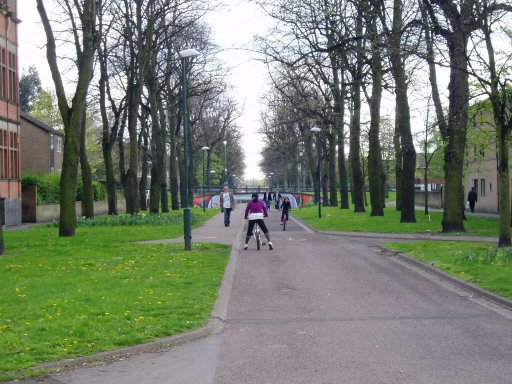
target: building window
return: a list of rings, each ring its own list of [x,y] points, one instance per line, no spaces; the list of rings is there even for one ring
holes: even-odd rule
[[[50,167],[50,173],[53,174],[55,173],[55,169],[52,165],[52,167]]]
[[[19,137],[17,133],[13,132],[8,132],[5,130],[0,130],[0,178],[4,178],[19,179],[20,174],[19,155]]]
[[[57,152],[62,152],[62,138],[58,137],[57,140]]]
[[[16,53],[8,52],[9,63],[8,61],[9,78],[8,99],[13,102],[18,102],[18,88],[17,69],[16,71],[17,65],[17,58],[15,54]]]
[[[480,194],[481,196],[485,196],[486,194],[486,180],[484,179],[480,179]]]
[[[10,52],[5,48],[0,48],[0,98],[8,99],[10,101],[14,102],[18,102],[18,91],[19,83],[18,85],[17,64],[17,57],[15,53]]]
[[[53,151],[54,149],[54,135],[52,134],[50,134],[50,151]]]

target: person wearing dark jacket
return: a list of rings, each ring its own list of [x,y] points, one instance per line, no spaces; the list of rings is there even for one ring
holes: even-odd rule
[[[284,199],[281,207],[282,211],[281,220],[281,224],[283,224],[284,220],[289,221],[289,212],[291,209],[291,205],[290,201],[288,197],[284,197]]]
[[[468,198],[467,199],[469,203],[470,209],[472,213],[474,212],[475,204],[478,200],[477,194],[474,187],[473,186],[471,190],[468,194]]]

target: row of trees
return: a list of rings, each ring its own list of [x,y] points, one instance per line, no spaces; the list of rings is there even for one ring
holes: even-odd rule
[[[192,47],[201,52],[201,56],[187,65],[190,129],[189,152],[189,190],[192,195],[193,184],[203,182],[198,173],[203,146],[208,146],[206,174],[220,162],[224,163],[224,149],[228,152],[228,163],[222,166],[222,181],[228,181],[229,175],[242,173],[244,165],[236,121],[241,109],[230,95],[225,79],[227,71],[217,57],[209,28],[201,19],[210,10],[208,3],[197,0],[174,1],[170,0],[117,0],[49,1],[37,0],[37,6],[47,38],[47,57],[55,87],[55,94],[65,136],[64,146],[60,204],[61,208],[59,232],[62,237],[75,235],[76,218],[75,207],[77,177],[81,175],[84,187],[84,206],[86,217],[93,217],[91,190],[86,190],[93,177],[87,138],[100,142],[103,161],[101,165],[107,188],[109,214],[117,214],[116,197],[116,186],[121,183],[126,199],[126,211],[132,215],[146,208],[146,189],[150,190],[149,209],[151,213],[166,212],[170,209],[179,209],[184,202],[184,188],[180,188],[184,173],[181,91],[181,62],[177,52]],[[61,55],[73,63],[64,71],[71,74],[72,87],[64,82]],[[171,198],[168,202],[168,188]],[[32,104],[39,105],[36,99]]]
[[[367,162],[372,215],[383,215],[385,187],[390,161],[386,128],[388,120],[383,120],[382,103],[392,104],[385,96],[394,96],[394,123],[392,159],[397,187],[397,209],[401,211],[401,222],[415,222],[414,187],[417,161],[411,124],[411,95],[415,89],[424,96],[422,104],[425,111],[431,103],[436,120],[429,125],[436,126],[441,138],[444,154],[445,206],[442,224],[443,233],[464,231],[464,196],[463,175],[470,111],[471,97],[489,98],[492,108],[499,159],[500,191],[500,245],[510,245],[510,199],[508,169],[508,143],[512,120],[509,97],[507,93],[509,52],[494,48],[498,42],[510,44],[511,34],[507,26],[512,8],[508,1],[474,0],[449,1],[433,0],[387,0],[378,2],[366,0],[285,0],[271,1],[259,0],[260,5],[276,20],[273,32],[258,41],[273,80],[273,89],[266,102],[267,106],[262,131],[269,140],[264,151],[274,157],[264,159],[262,166],[266,172],[275,172],[283,177],[296,178],[296,164],[303,164],[311,176],[316,175],[315,144],[310,130],[314,125],[321,128],[321,155],[324,166],[323,189],[329,188],[329,204],[347,209],[350,193],[356,212],[363,212],[365,182],[363,162]],[[439,88],[437,78],[441,70],[449,79],[447,92]],[[338,184],[342,202],[336,201]],[[367,142],[362,144],[362,135],[366,130]]]

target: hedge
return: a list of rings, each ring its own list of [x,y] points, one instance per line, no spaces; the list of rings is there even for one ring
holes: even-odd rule
[[[46,204],[52,204],[59,203],[60,195],[60,175],[56,174],[34,175],[30,174],[22,177],[22,187],[37,186],[37,205]],[[93,180],[94,201],[103,200],[106,198],[106,192],[104,186],[97,181]],[[83,188],[81,179],[78,179],[77,192],[76,200],[81,202]]]

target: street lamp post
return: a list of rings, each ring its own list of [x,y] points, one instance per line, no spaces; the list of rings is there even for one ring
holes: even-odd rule
[[[302,209],[304,202],[304,195],[303,190],[304,186],[303,173],[303,163],[302,154],[300,157],[300,210]]]
[[[203,212],[205,212],[206,205],[205,192],[205,177],[206,179],[205,170],[205,154],[209,149],[209,147],[205,146],[204,146],[201,148],[203,152],[202,161],[202,169],[203,167],[202,174],[202,182],[203,202]]]
[[[211,197],[212,195],[212,178],[215,173],[215,170],[210,170],[210,176],[209,191]]]
[[[312,129],[311,127],[311,132],[315,133],[317,136],[317,155],[318,159],[317,168],[317,175],[318,193],[317,197],[318,211],[318,217],[320,218],[322,217],[321,210],[321,159],[320,138],[320,133],[321,129],[317,127],[313,127]]]
[[[224,171],[225,181],[224,185],[228,185],[228,181],[227,166],[227,140],[225,140],[223,141],[224,145]]]
[[[270,181],[271,179],[270,184],[271,182],[270,188],[272,191],[273,187],[273,177],[274,173],[272,171],[270,174]]]
[[[179,52],[179,55],[181,59],[182,69],[182,104],[183,102],[182,111],[184,143],[184,184],[185,186],[184,191],[185,195],[184,216],[184,236],[185,250],[192,250],[191,222],[191,217],[189,195],[189,167],[188,150],[189,142],[188,121],[189,117],[188,114],[187,91],[187,80],[186,71],[187,59],[191,59],[198,56],[199,52],[194,49],[186,49]]]

